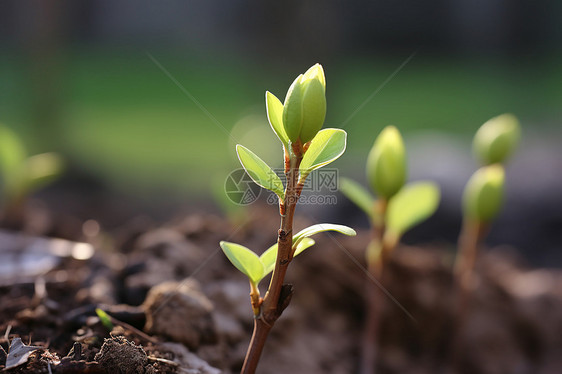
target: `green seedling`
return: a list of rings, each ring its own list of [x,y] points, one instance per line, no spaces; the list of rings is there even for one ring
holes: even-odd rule
[[[463,226],[459,241],[459,250],[455,267],[456,275],[463,287],[467,287],[473,270],[479,244],[483,238],[488,227],[498,214],[500,210],[503,196],[505,174],[504,165],[508,159],[514,152],[519,142],[521,130],[518,120],[511,114],[504,114],[491,119],[483,124],[476,133],[473,142],[473,149],[475,157],[484,165],[474,173],[466,185],[463,197]]]
[[[63,169],[63,162],[59,155],[51,152],[28,156],[24,146],[16,134],[6,127],[0,126],[0,175],[2,179],[2,200],[5,219],[15,222],[19,221],[23,213],[23,206],[27,197],[33,192],[47,185],[57,178],[61,173]]]
[[[457,334],[453,346],[453,362],[455,365],[460,348],[459,337],[466,323],[467,314],[473,281],[473,274],[480,244],[484,238],[490,225],[500,212],[504,193],[505,175],[504,165],[508,159],[514,152],[519,142],[521,130],[518,120],[511,114],[504,114],[491,119],[482,125],[476,133],[473,142],[473,151],[475,158],[483,165],[470,178],[464,190],[462,204],[463,222],[458,244],[458,250],[454,270],[458,288],[458,298],[456,320],[456,328]]]
[[[434,182],[423,181],[406,184],[407,174],[406,153],[402,138],[397,128],[388,125],[378,136],[368,156],[366,173],[372,191],[377,197],[357,183],[348,179],[342,179],[339,190],[367,214],[372,228],[372,238],[366,250],[366,257],[369,272],[378,279],[382,279],[385,267],[392,253],[397,246],[403,234],[432,215],[438,207],[440,196],[440,189]],[[361,373],[374,373],[377,348],[376,339],[383,299],[383,294],[369,284],[366,289],[367,309],[367,317],[362,351]]]
[[[247,374],[255,372],[261,353],[270,330],[290,302],[293,291],[292,286],[284,284],[285,275],[293,258],[315,243],[311,236],[324,231],[334,231],[349,235],[355,235],[355,231],[345,226],[329,224],[320,224],[311,226],[293,235],[293,220],[295,209],[306,179],[311,172],[331,163],[342,155],[346,147],[346,132],[340,129],[330,128],[321,130],[326,115],[325,78],[321,65],[316,64],[294,81],[287,93],[284,104],[271,93],[266,91],[266,106],[268,119],[272,129],[283,145],[285,184],[268,165],[249,149],[241,145],[236,146],[238,157],[244,169],[256,184],[275,193],[278,198],[281,223],[277,236],[277,242],[259,256],[251,250],[241,245],[224,241],[220,243],[222,250],[234,266],[248,277],[250,285],[250,302],[254,316],[254,328],[252,337],[241,372]],[[259,283],[273,271],[266,294],[261,298]]]
[[[114,327],[110,317],[106,312],[99,308],[96,308],[95,311],[98,317],[105,328],[110,332],[112,331]]]
[[[503,114],[489,120],[481,126],[475,135],[473,142],[473,152],[476,158],[484,165],[488,165],[496,163],[505,163],[515,150],[520,140],[521,132],[519,122],[513,114]]]

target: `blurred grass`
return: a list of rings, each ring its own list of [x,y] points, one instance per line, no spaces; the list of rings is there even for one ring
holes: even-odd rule
[[[227,174],[230,169],[238,167],[232,145],[233,141],[227,134],[238,120],[249,114],[257,114],[263,118],[260,125],[268,127],[263,103],[264,92],[267,88],[282,100],[289,84],[299,71],[276,71],[253,62],[223,58],[210,59],[153,53],[155,58],[208,110],[220,125],[203,113],[143,52],[119,54],[95,51],[69,53],[61,68],[61,106],[56,147],[84,169],[99,175],[114,186],[136,193],[170,191],[183,194],[208,195],[212,181],[217,173]],[[515,112],[525,123],[549,123],[562,116],[562,72],[556,59],[528,62],[445,60],[416,56],[381,91],[347,122],[350,149],[357,153],[366,153],[378,131],[387,124],[397,125],[405,134],[427,129],[469,136],[485,120],[503,112]],[[324,64],[328,80],[328,108],[327,126],[340,126],[403,61],[397,59],[375,60],[357,59]],[[3,84],[0,103],[0,120],[22,134],[32,148],[41,148],[42,139],[37,139],[34,120],[29,105],[32,100],[26,65],[16,59],[5,59],[0,64],[0,79]],[[271,134],[264,142],[269,145],[275,137]],[[267,161],[272,155],[263,155]]]

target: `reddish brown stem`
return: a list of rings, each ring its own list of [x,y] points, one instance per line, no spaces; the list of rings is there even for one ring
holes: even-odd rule
[[[268,325],[260,318],[256,318],[254,321],[254,327],[252,336],[247,354],[242,369],[241,373],[255,373],[264,345],[270,330],[272,326]]]
[[[283,284],[288,267],[293,257],[292,234],[292,228],[295,208],[303,186],[298,184],[298,172],[302,156],[302,145],[293,148],[293,153],[289,167],[286,171],[287,183],[284,202],[280,202],[281,222],[278,234],[278,250],[276,262],[270,284],[261,304],[261,312],[255,318],[253,335],[245,359],[241,374],[254,374],[269,332],[276,321],[290,302],[292,294],[292,287]]]
[[[365,329],[362,342],[362,347],[360,369],[360,374],[373,374],[375,371],[378,349],[377,339],[378,335],[384,297],[383,293],[368,280],[365,287],[366,303]],[[368,262],[368,270],[375,278],[382,282],[384,268],[393,249],[388,246],[384,239],[385,229],[385,217],[387,206],[387,200],[378,200],[374,208],[375,210],[375,216],[380,218],[373,221],[372,230],[372,240],[371,245],[380,246],[380,252],[379,257],[372,259]]]
[[[454,367],[458,365],[459,354],[461,347],[461,338],[466,324],[472,291],[473,279],[473,275],[477,257],[479,244],[485,235],[486,229],[486,225],[481,222],[467,219],[463,223],[463,227],[459,236],[458,249],[458,254],[455,262],[454,273],[456,281],[458,296],[455,318],[455,329],[452,347],[452,352],[451,361]]]

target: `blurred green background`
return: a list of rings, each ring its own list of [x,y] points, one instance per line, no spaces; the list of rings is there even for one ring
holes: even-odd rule
[[[237,141],[251,147],[266,160],[279,166],[278,146],[265,117],[264,92],[268,89],[282,99],[293,78],[317,61],[324,65],[328,84],[328,112],[326,126],[342,126],[349,132],[349,156],[338,165],[363,170],[363,160],[377,133],[387,124],[397,125],[407,137],[425,131],[437,131],[458,136],[465,142],[484,121],[503,112],[515,112],[529,132],[558,127],[562,116],[562,61],[559,5],[541,1],[526,6],[523,2],[452,2],[446,5],[429,2],[371,2],[363,1],[289,2],[277,4],[229,1],[196,2],[102,1],[7,1],[0,6],[1,39],[0,80],[0,121],[20,134],[32,152],[55,150],[67,157],[72,169],[91,176],[121,192],[147,199],[160,193],[192,201],[209,196],[210,186],[238,166],[233,147]]]

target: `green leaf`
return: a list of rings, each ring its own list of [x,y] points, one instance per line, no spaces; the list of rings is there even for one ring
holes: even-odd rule
[[[303,118],[303,109],[302,94],[301,79],[303,75],[301,73],[293,82],[289,88],[286,95],[283,107],[283,125],[288,138],[292,142],[296,142],[299,138],[302,126]]]
[[[266,93],[266,106],[267,114],[270,125],[272,129],[283,144],[288,148],[289,139],[285,131],[283,123],[283,111],[284,107],[280,100],[274,95],[268,91]]]
[[[341,156],[345,150],[346,146],[346,134],[345,130],[330,128],[319,131],[312,141],[304,156],[300,165],[300,178],[299,183],[303,183],[307,176],[314,170],[324,166],[332,162]]]
[[[275,266],[277,255],[278,248],[278,244],[276,243],[269,248],[260,256],[260,260],[264,267],[264,277],[273,271]],[[296,256],[301,253],[306,249],[310,247],[315,244],[314,240],[310,238],[304,238],[297,244],[293,256]]]
[[[221,241],[220,245],[223,251],[232,264],[239,270],[248,277],[253,284],[257,285],[263,278],[266,274],[264,272],[264,267],[258,256],[251,250],[239,244],[229,242]]]
[[[274,270],[275,264],[277,256],[278,248],[278,243],[275,243],[264,252],[262,254],[259,258],[264,268],[264,276],[265,276]]]
[[[395,195],[390,199],[387,210],[386,221],[387,230],[397,237],[403,235],[406,231],[430,217],[438,207],[440,198],[440,191],[438,185],[432,182],[414,182],[406,185]]]
[[[99,308],[96,308],[95,311],[97,315],[101,322],[108,331],[112,331],[113,329],[113,323],[111,322],[111,318],[106,312]]]
[[[388,200],[398,192],[405,184],[407,177],[407,171],[406,152],[402,137],[398,129],[394,126],[386,126],[377,137],[371,150],[368,155],[366,167],[367,177],[372,189],[378,197]]]
[[[10,195],[17,194],[21,188],[22,180],[22,166],[27,156],[25,149],[18,136],[8,128],[0,125],[0,170],[1,178],[5,194]]]
[[[27,159],[23,165],[26,181],[26,185],[25,187],[28,192],[42,187],[56,179],[62,172],[63,168],[63,160],[58,154],[50,152],[32,156]]]
[[[488,166],[482,167],[475,172],[468,181],[463,194],[463,215],[467,218],[484,222],[489,222],[498,215],[501,208],[504,193],[505,173],[503,166],[500,164],[494,164]]]
[[[316,224],[302,230],[293,236],[293,244],[297,243],[303,239],[321,232],[332,231],[338,232],[350,236],[356,236],[356,231],[346,226],[335,224],[323,223],[321,224]]]
[[[309,238],[307,237],[308,238],[303,238],[297,245],[294,254],[294,256],[296,256],[301,253],[308,248],[314,245],[315,243],[314,239]]]
[[[374,209],[375,199],[366,189],[356,182],[350,179],[346,178],[340,178],[339,190],[350,200],[366,213],[369,218],[372,219],[375,213]]]
[[[275,172],[262,160],[250,150],[241,145],[237,145],[236,149],[240,162],[248,174],[256,184],[277,194],[282,202],[284,199],[284,187],[282,182]]]
[[[323,224],[317,224],[304,229],[293,236],[293,247],[296,247],[294,256],[301,253],[315,243],[314,241],[308,237],[318,233],[328,231],[335,231],[350,236],[355,236],[356,234],[355,230],[343,225],[331,224],[325,223]],[[270,273],[274,268],[277,255],[277,243],[275,243],[260,256],[260,260],[264,267],[264,276]]]
[[[473,140],[473,152],[482,164],[489,165],[496,163],[504,163],[512,155],[520,141],[521,135],[521,129],[518,119],[512,114],[506,113],[493,118],[489,120],[480,127],[476,133]]]

